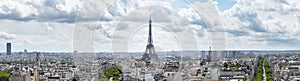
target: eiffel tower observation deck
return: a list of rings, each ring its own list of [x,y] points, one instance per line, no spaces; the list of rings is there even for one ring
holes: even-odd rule
[[[158,60],[158,55],[156,54],[155,49],[153,44],[152,33],[152,29],[151,25],[152,27],[151,23],[152,23],[151,17],[150,15],[149,24],[149,32],[148,43],[146,47],[145,53],[144,53],[142,58],[140,59],[147,62],[158,61],[159,59]]]

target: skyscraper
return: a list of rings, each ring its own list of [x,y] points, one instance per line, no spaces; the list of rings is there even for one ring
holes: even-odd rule
[[[11,43],[7,43],[6,46],[7,46],[6,50],[6,54],[9,55],[11,55]]]
[[[212,53],[211,47],[209,47],[209,49],[207,57],[208,60],[211,61],[211,57]]]

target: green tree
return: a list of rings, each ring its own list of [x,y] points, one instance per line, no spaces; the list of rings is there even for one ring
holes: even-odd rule
[[[116,66],[114,67],[107,68],[104,72],[104,75],[108,78],[113,77],[113,81],[119,81],[119,79],[117,79],[121,76],[119,75],[122,74],[121,68]]]
[[[72,81],[79,81],[77,79],[73,78]]]
[[[263,67],[262,69],[263,65],[263,60],[261,58],[259,61],[258,67],[256,71],[256,74],[254,78],[254,81],[262,81],[263,79],[263,75],[262,77],[263,73]]]
[[[268,58],[264,58],[264,64],[266,76],[266,80],[269,81],[274,81],[274,79],[272,75],[272,70],[268,64],[267,59]]]
[[[4,71],[0,71],[0,81],[9,81],[9,76],[10,70],[6,70]]]

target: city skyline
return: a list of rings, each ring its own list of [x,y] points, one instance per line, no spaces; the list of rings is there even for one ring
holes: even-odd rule
[[[296,81],[300,80],[300,2],[295,0],[0,0],[0,81]]]
[[[238,1],[226,0],[217,0],[212,2],[217,5],[218,13],[224,25],[225,48],[229,50],[297,50],[300,48],[299,29],[300,16],[296,14],[300,12],[299,3],[296,1],[279,1],[271,0],[259,1],[261,0],[248,1],[236,0]],[[0,27],[0,52],[6,52],[6,42],[12,42],[12,52],[18,52],[27,49],[28,51],[73,52],[74,50],[73,44],[75,21],[78,16],[78,12],[84,3],[81,1],[55,1],[41,0],[40,2],[26,1],[6,1],[0,5],[5,6],[0,8],[0,25],[3,27]],[[166,9],[156,8],[157,7],[152,8],[152,12],[158,14],[153,14],[153,21],[156,22],[154,30],[158,32],[153,32],[155,41],[158,51],[181,50],[180,45],[174,39],[176,40],[176,36],[172,36],[173,32],[185,31],[185,28],[191,28],[196,41],[197,43],[192,42],[191,44],[196,44],[196,49],[192,46],[190,50],[206,50],[211,46],[208,28],[204,26],[201,18],[188,3],[190,0],[185,1],[175,0],[160,2],[162,1],[115,1],[107,10],[108,4],[97,8],[106,10],[106,12],[99,12],[103,17],[99,19],[99,15],[93,16],[96,18],[88,18],[84,21],[76,21],[89,23],[96,22],[100,24],[95,29],[93,44],[95,53],[104,51],[108,52],[112,52],[112,45],[113,39],[122,41],[126,39],[115,38],[113,34],[116,30],[121,30],[127,27],[133,27],[127,24],[132,24],[147,23],[147,16],[151,10],[139,10],[139,8],[155,4],[161,6]],[[147,33],[143,33],[143,31],[147,31],[146,24],[140,24],[141,28],[132,37],[134,39],[128,42],[134,42],[134,48],[128,48],[130,51],[143,52],[147,40],[139,40],[147,38]],[[190,26],[183,26],[178,28],[171,32],[163,28],[167,26],[174,27],[174,24],[167,24],[170,20],[174,20],[178,21],[183,20]],[[120,21],[131,21],[126,24],[118,24],[124,28],[114,28],[114,22]],[[181,18],[171,17],[172,14],[178,15]],[[125,43],[117,43],[117,44],[121,46]],[[126,16],[128,20],[122,20]],[[170,41],[168,42],[157,42],[159,41]],[[185,43],[188,48],[190,44]],[[131,12],[134,12],[141,15],[137,15]],[[163,10],[166,12],[157,12]],[[98,2],[100,4],[106,2]],[[166,18],[160,17],[165,16]]]

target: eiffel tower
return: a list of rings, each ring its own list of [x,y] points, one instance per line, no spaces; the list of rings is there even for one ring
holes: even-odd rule
[[[151,24],[152,22],[151,17],[150,15],[149,26],[149,32],[148,43],[146,47],[145,53],[143,55],[142,59],[140,59],[147,62],[158,61],[158,56],[155,51],[152,38],[152,31]]]

